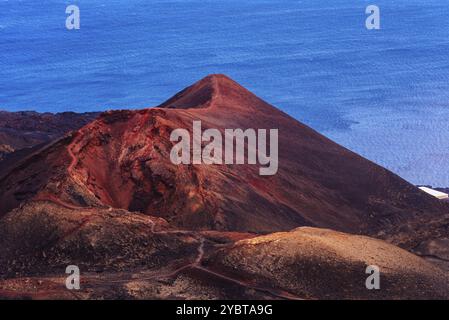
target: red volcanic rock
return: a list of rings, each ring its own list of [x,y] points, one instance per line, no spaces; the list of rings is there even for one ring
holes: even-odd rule
[[[4,214],[26,200],[52,198],[77,206],[103,207],[109,206],[161,217],[177,227],[228,231],[265,232],[288,230],[300,226],[316,226],[357,233],[373,234],[399,223],[424,216],[437,216],[449,211],[447,207],[392,173],[340,146],[260,99],[224,75],[211,75],[179,93],[158,107],[136,111],[113,111],[105,113],[73,134],[18,161],[15,167],[0,176],[0,214]],[[201,120],[203,129],[218,128],[223,134],[224,129],[279,129],[279,172],[273,176],[262,176],[258,174],[259,165],[173,165],[170,160],[170,150],[174,144],[169,138],[173,129],[184,128],[190,131],[194,120]]]

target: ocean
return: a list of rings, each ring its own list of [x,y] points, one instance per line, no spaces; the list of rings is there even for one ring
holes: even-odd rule
[[[76,1],[36,0],[0,0],[0,108],[8,111],[33,110],[44,112],[75,111],[79,112],[155,106],[188,85],[210,73],[224,73],[267,101],[339,143],[398,174],[412,183],[449,187],[449,5],[445,0],[377,0],[373,1],[355,0],[310,1],[218,0],[147,1],[141,0],[82,0]],[[372,3],[380,7],[381,13],[381,30],[365,29],[365,8]],[[79,5],[81,13],[81,30],[65,29],[66,7],[71,4]]]

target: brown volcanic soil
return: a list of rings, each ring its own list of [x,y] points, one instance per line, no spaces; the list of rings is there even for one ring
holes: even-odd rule
[[[115,111],[106,113],[71,136],[19,162],[17,166],[2,177],[0,184],[0,215],[16,207],[23,201],[41,195],[52,194],[63,201],[82,206],[110,206],[162,217],[172,224],[182,228],[258,232],[269,232],[287,230],[300,226],[317,226],[351,232],[371,234],[421,215],[436,216],[448,212],[448,208],[395,175],[338,145],[261,100],[226,76],[212,75],[189,87],[157,108],[135,111]],[[279,128],[279,170],[276,176],[263,177],[258,174],[259,165],[204,165],[174,166],[169,159],[169,153],[173,144],[168,137],[175,128],[191,128],[193,120],[201,120],[204,128],[249,128],[262,129]]]
[[[50,202],[43,201],[29,204],[11,212],[3,219],[0,230],[5,237],[0,242],[0,280],[0,299],[286,299],[290,300],[307,299],[449,299],[449,285],[447,274],[416,256],[382,241],[360,236],[355,236],[323,229],[300,228],[290,232],[272,234],[258,237],[248,234],[185,231],[171,229],[164,220],[116,209],[69,209]],[[81,270],[81,291],[65,290],[65,267],[71,264],[79,265]],[[381,271],[381,289],[373,291],[365,289],[366,265],[378,265]]]
[[[439,266],[444,270],[449,271],[449,214],[430,219],[423,217],[415,221],[410,222],[398,225],[387,232],[382,232],[377,235],[391,243],[410,250],[412,252]]]
[[[9,112],[0,110],[0,161],[6,155],[18,150],[31,147],[51,141],[61,136],[70,131],[78,129],[95,119],[99,113],[84,113],[80,114],[71,112],[67,112],[54,114],[50,113],[39,113],[30,111],[20,112]]]
[[[431,264],[406,251],[385,242],[363,236],[355,236],[324,229],[306,228],[299,228],[290,232],[273,234],[240,241],[231,247],[220,251],[211,257],[207,267],[245,279],[251,279],[252,283],[257,285],[281,288],[296,295],[311,299],[449,299],[449,279],[447,274]],[[366,275],[365,270],[368,265],[377,265],[380,270],[380,290],[367,290],[365,286]]]
[[[2,236],[0,240],[1,251],[0,260],[0,275],[5,277],[53,273],[58,270],[64,272],[66,265],[76,264],[86,272],[116,271],[144,266],[148,268],[160,268],[169,263],[181,262],[195,256],[200,239],[196,234],[186,231],[172,231],[165,220],[119,209],[77,208],[64,207],[55,203],[46,201],[36,201],[25,205],[9,213],[1,219],[0,230]]]

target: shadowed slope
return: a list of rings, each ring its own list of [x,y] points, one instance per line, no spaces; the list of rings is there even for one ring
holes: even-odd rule
[[[9,112],[0,110],[0,161],[5,156],[15,151],[35,146],[43,143],[47,143],[59,137],[72,130],[76,130],[85,125],[97,117],[99,113],[81,113],[67,112],[54,114],[52,113],[39,113],[30,111],[14,112]]]

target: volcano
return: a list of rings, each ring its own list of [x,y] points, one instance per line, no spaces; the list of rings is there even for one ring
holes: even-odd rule
[[[399,177],[333,142],[260,99],[225,75],[211,75],[182,91],[156,108],[134,111],[109,111],[81,129],[19,161],[15,167],[2,177],[0,185],[0,215],[17,207],[24,200],[55,198],[72,205],[83,207],[114,207],[161,217],[177,226],[198,230],[205,229],[229,231],[262,232],[284,231],[300,226],[324,227],[347,232],[372,233],[420,215],[438,215],[445,209],[443,205]],[[173,144],[169,138],[172,131],[178,128],[191,129],[193,120],[200,120],[205,129],[213,128],[222,131],[229,128],[279,129],[279,172],[266,178],[257,174],[257,167],[249,165],[172,165],[169,155]]]
[[[249,240],[263,234],[289,231],[299,227],[310,227],[305,233],[317,233],[317,238],[340,237],[321,232],[319,228],[392,239],[407,248],[415,246],[418,240],[412,227],[431,220],[442,220],[449,212],[448,205],[428,195],[391,172],[348,150],[265,102],[225,75],[210,75],[185,89],[157,107],[141,110],[122,110],[105,112],[85,126],[24,155],[0,171],[0,231],[3,237],[0,241],[0,266],[4,278],[20,275],[19,280],[6,280],[0,286],[5,296],[32,295],[21,278],[53,274],[68,264],[77,264],[94,273],[99,270],[113,272],[134,269],[146,265],[151,275],[135,281],[121,279],[126,285],[124,297],[164,298],[152,291],[159,284],[151,271],[172,276],[183,273],[196,287],[187,298],[200,298],[205,281],[210,297],[227,298],[297,298],[304,295],[317,298],[328,297],[361,297],[354,292],[341,295],[331,295],[312,289],[290,289],[276,281],[266,288],[261,285],[254,288],[241,276],[232,276],[238,263],[226,260],[226,256],[239,256],[237,249],[228,248],[240,240],[254,257],[260,254]],[[193,121],[201,121],[203,129],[217,129],[223,134],[226,129],[278,130],[279,157],[277,175],[259,176],[259,166],[248,164],[199,164],[175,165],[170,160],[170,152],[176,142],[170,140],[170,133],[179,128],[191,131]],[[411,261],[420,268],[414,276],[421,282],[432,282],[423,290],[392,291],[380,297],[387,298],[403,296],[423,298],[439,282],[437,297],[445,297],[446,280],[444,275],[420,259],[393,246],[375,242],[372,247],[373,256],[382,257],[378,250],[388,251],[388,261],[380,261],[385,265],[393,264],[395,255]],[[332,256],[338,254],[340,263],[347,258],[342,249],[353,241],[361,248],[366,238],[346,238],[339,248],[328,247],[323,253],[322,243],[313,242],[305,262],[294,263],[292,268],[308,268],[314,259],[313,253]],[[304,236],[296,232],[275,234],[291,247]],[[364,266],[368,258],[351,256],[351,270]],[[267,273],[262,261],[260,270],[252,272],[255,266],[246,266],[245,277]],[[401,268],[396,265],[392,286],[402,285]],[[49,285],[41,290],[50,296],[55,283],[49,275],[44,282]],[[206,269],[202,262],[207,260],[212,269]],[[213,259],[217,252],[222,252],[223,257]],[[177,298],[179,293],[171,286],[171,291]],[[17,287],[24,292],[18,293],[11,289]],[[409,280],[402,288],[412,286]],[[92,275],[91,280],[97,284],[96,276]],[[110,296],[98,293],[103,299]],[[81,298],[96,298],[88,295]]]

